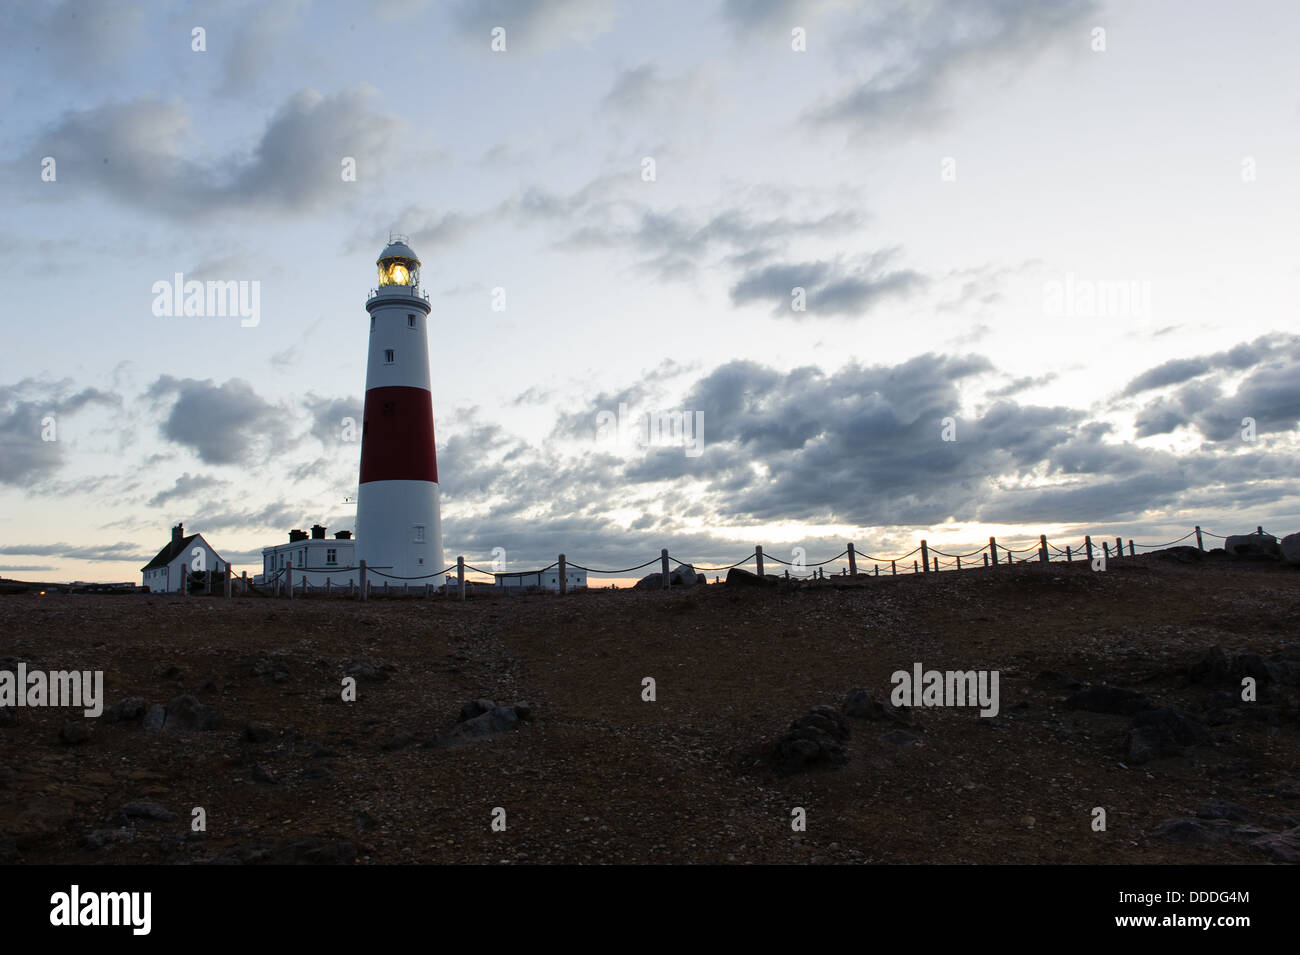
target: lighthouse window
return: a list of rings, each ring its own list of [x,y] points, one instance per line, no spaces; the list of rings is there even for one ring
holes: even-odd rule
[[[373,333],[375,326],[375,318],[372,314],[370,325],[370,329]]]
[[[391,364],[395,362],[395,351],[392,349],[386,349],[384,353],[385,357],[385,364]]]
[[[408,327],[412,328],[416,328],[416,319],[414,314],[408,314]]]
[[[425,525],[413,525],[413,542],[424,542],[425,538]]]

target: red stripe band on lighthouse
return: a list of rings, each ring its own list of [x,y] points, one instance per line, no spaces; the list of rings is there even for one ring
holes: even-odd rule
[[[363,414],[363,431],[359,483],[364,484],[377,481],[405,480],[438,482],[431,393],[426,389],[404,386],[385,386],[367,390]]]

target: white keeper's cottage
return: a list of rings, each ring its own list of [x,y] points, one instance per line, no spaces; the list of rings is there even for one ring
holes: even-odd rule
[[[180,592],[182,585],[182,566],[193,572],[196,568],[216,572],[229,572],[229,566],[200,534],[185,536],[183,524],[177,524],[172,529],[172,540],[147,564],[141,570],[143,578],[142,585],[153,593],[167,593]]]

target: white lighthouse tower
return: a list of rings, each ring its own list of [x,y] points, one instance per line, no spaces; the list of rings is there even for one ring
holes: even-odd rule
[[[357,554],[369,567],[395,577],[440,579],[431,577],[444,569],[427,332],[428,296],[419,287],[420,262],[405,236],[393,235],[378,259],[379,283],[365,303],[370,316],[369,344],[356,523]]]

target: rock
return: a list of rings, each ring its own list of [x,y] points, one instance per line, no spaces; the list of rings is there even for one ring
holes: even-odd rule
[[[166,707],[156,704],[148,707],[142,721],[142,725],[145,730],[152,731],[161,731],[165,725],[166,717]]]
[[[696,573],[691,565],[683,565],[670,572],[669,580],[670,586],[681,586],[690,587],[707,581],[704,575]],[[644,576],[634,585],[634,589],[662,589],[663,578],[661,571]]]
[[[533,708],[531,704],[527,702],[522,701],[514,705],[513,709],[519,720],[531,720],[533,713]]]
[[[517,729],[519,720],[514,709],[510,707],[494,705],[488,711],[456,724],[447,732],[430,741],[433,746],[449,746],[480,739]]]
[[[1205,554],[1195,546],[1180,545],[1150,552],[1146,555],[1147,559],[1156,558],[1184,564],[1200,563],[1204,560]]]
[[[485,698],[481,698],[469,702],[463,705],[458,718],[458,722],[464,722],[488,712],[497,704],[493,701]]]
[[[245,725],[243,732],[243,739],[248,742],[253,743],[261,743],[269,741],[273,735],[273,730],[267,724],[256,722],[250,722]]]
[[[117,701],[104,710],[101,718],[103,722],[108,723],[131,721],[139,719],[143,716],[146,710],[146,704],[143,698],[137,697],[131,697]]]
[[[1090,686],[1069,697],[1066,702],[1067,709],[1082,709],[1088,712],[1128,715],[1138,712],[1148,706],[1148,701],[1145,696],[1134,691],[1108,686]]]
[[[1077,690],[1083,687],[1083,682],[1066,674],[1055,671],[1041,671],[1037,678],[1058,689],[1065,690]]]
[[[169,821],[176,818],[175,814],[156,803],[145,801],[137,801],[124,804],[119,811],[119,817],[123,819],[141,819],[159,821]]]
[[[725,581],[728,586],[749,587],[757,588],[777,586],[779,578],[773,575],[767,575],[760,577],[751,572],[736,567],[729,570]]]
[[[769,759],[775,771],[785,775],[815,767],[844,765],[849,757],[843,743],[849,739],[849,727],[837,709],[830,706],[820,705],[815,707],[806,715],[792,722],[790,729],[771,746]]]
[[[90,849],[97,850],[113,845],[131,841],[134,834],[130,829],[121,828],[119,829],[101,829],[93,831],[83,838],[83,844]]]
[[[385,751],[396,751],[402,749],[415,743],[415,737],[408,733],[400,733],[391,737],[381,745],[381,749]]]
[[[1288,535],[1281,540],[1280,547],[1282,557],[1288,564],[1300,564],[1300,533],[1296,533]]]
[[[896,707],[891,703],[877,697],[868,690],[859,688],[849,691],[842,709],[846,715],[855,718],[873,720],[891,720],[907,724],[912,723],[912,710],[908,707]]]
[[[83,720],[76,720],[63,723],[59,733],[60,742],[70,745],[77,745],[85,743],[90,739],[92,732],[90,725]]]
[[[882,741],[898,746],[904,746],[921,743],[921,738],[917,735],[901,729],[897,729],[883,734],[878,738]]]
[[[1269,853],[1281,862],[1293,864],[1300,863],[1300,826],[1283,831],[1262,836],[1253,841],[1252,845]]]
[[[1136,714],[1127,742],[1127,760],[1133,764],[1141,764],[1157,758],[1182,755],[1184,746],[1209,742],[1209,732],[1187,713],[1168,707],[1163,707]]]
[[[380,667],[365,661],[349,661],[345,666],[345,674],[354,677],[360,682],[385,682],[388,678],[388,673]]]
[[[174,665],[168,667],[160,674],[162,678],[170,680],[180,680],[183,676],[183,671],[178,667]]]
[[[216,728],[220,723],[220,712],[217,707],[200,703],[193,695],[185,694],[175,698],[167,704],[165,728],[170,731],[208,731]]]
[[[1197,817],[1203,819],[1221,819],[1235,822],[1250,823],[1258,823],[1267,821],[1269,817],[1265,814],[1260,813],[1238,804],[1224,800],[1211,798],[1203,801],[1198,805],[1196,813]]]
[[[1281,548],[1277,539],[1268,534],[1231,535],[1225,539],[1224,550],[1230,555],[1240,558],[1281,558],[1282,554]]]
[[[1151,834],[1156,838],[1185,845],[1211,845],[1219,843],[1232,834],[1233,826],[1225,820],[1206,820],[1188,817],[1177,817],[1162,821]]]
[[[250,770],[250,778],[257,782],[265,784],[276,784],[277,780],[271,770],[263,764],[258,763],[253,765]]]
[[[278,683],[288,681],[290,673],[286,665],[281,661],[263,657],[255,660],[251,666],[251,674]]]

